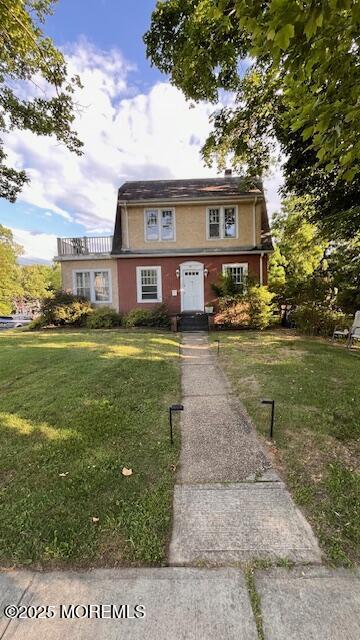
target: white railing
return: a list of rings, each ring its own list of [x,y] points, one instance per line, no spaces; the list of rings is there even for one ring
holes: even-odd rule
[[[75,256],[97,254],[103,254],[110,253],[112,249],[113,236],[97,237],[84,237],[62,238],[57,238],[58,250],[58,256]]]

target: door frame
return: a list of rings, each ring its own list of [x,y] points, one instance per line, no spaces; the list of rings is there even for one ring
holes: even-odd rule
[[[184,271],[193,269],[199,271],[199,277],[201,290],[200,291],[200,309],[188,310],[191,311],[200,311],[204,312],[204,264],[200,262],[196,261],[187,261],[180,264],[180,283],[181,305],[181,312],[184,312],[183,305],[184,292],[183,281],[183,275]]]

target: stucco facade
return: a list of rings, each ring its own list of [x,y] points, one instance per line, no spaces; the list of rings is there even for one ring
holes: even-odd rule
[[[93,303],[97,306],[102,306],[105,304],[119,311],[119,294],[118,281],[117,260],[112,258],[106,259],[96,259],[78,258],[74,260],[61,261],[62,288],[65,290],[70,290],[75,292],[74,283],[74,274],[78,271],[83,271],[110,270],[111,301],[106,303]]]
[[[261,245],[261,202],[255,203],[255,196],[251,199],[245,200],[236,199],[225,203],[228,207],[235,206],[237,211],[237,232],[235,238],[207,240],[207,211],[208,207],[224,206],[223,202],[220,197],[218,202],[211,203],[191,204],[178,203],[158,206],[171,208],[175,213],[175,239],[171,241],[150,241],[145,239],[145,210],[157,208],[156,204],[146,206],[130,205],[122,208],[123,248],[133,251],[138,250],[156,250],[157,248],[173,250],[184,248],[190,249],[213,248],[215,246],[222,249],[247,248]]]

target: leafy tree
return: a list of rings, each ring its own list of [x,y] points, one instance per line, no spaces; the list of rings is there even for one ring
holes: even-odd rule
[[[13,309],[13,301],[15,297],[21,295],[22,289],[20,279],[20,269],[17,263],[17,258],[22,254],[22,248],[14,242],[13,235],[10,229],[6,228],[0,224],[0,313],[5,314],[9,314]]]
[[[311,193],[314,197],[315,219],[331,218],[331,226],[346,237],[350,237],[349,227],[356,226],[360,216],[354,192],[349,186],[360,174],[360,101],[359,97],[360,75],[359,53],[360,23],[360,3],[356,0],[324,0],[320,3],[311,0],[189,0],[170,0],[157,3],[152,16],[151,28],[144,36],[148,57],[162,71],[170,75],[172,81],[189,99],[217,101],[221,89],[235,91],[235,99],[232,104],[215,113],[213,117],[213,130],[203,148],[203,156],[208,164],[217,161],[219,168],[223,168],[230,154],[235,168],[241,171],[245,165],[251,175],[258,175],[269,168],[276,140],[289,159],[286,176],[297,194]],[[333,206],[324,215],[318,201],[322,196],[329,207],[330,199],[325,196],[329,184],[339,203],[344,192],[349,200],[340,206],[344,217],[335,217]],[[306,156],[304,171],[309,176],[306,192],[294,172],[299,163],[299,143]],[[287,183],[287,193],[292,190]]]
[[[324,257],[328,242],[320,237],[316,226],[306,220],[311,216],[313,206],[310,196],[300,198],[293,197],[284,201],[281,212],[274,215],[272,226],[272,232],[275,242],[275,250],[270,259],[269,268],[269,287],[276,295],[276,300],[279,306],[296,304],[301,298],[311,295],[311,291],[306,293],[310,279],[317,270],[324,275],[327,265]],[[315,287],[313,282],[313,291],[315,295],[320,295],[320,291]]]
[[[20,276],[22,291],[22,299],[27,302],[40,300],[52,294],[56,289],[60,289],[60,269],[59,265],[50,266],[44,265],[27,265],[21,267]]]
[[[56,0],[0,0],[1,47],[0,52],[0,132],[7,133],[14,129],[25,129],[39,135],[53,135],[71,150],[79,154],[82,145],[72,127],[74,119],[74,104],[73,97],[74,89],[81,86],[79,77],[68,78],[65,61],[61,52],[57,50],[50,38],[44,36],[41,26],[47,14],[51,14],[52,6]],[[19,171],[5,164],[6,156],[3,142],[0,138],[0,196],[14,202],[24,183],[28,180],[24,171]],[[32,98],[28,83],[33,83],[34,89]]]

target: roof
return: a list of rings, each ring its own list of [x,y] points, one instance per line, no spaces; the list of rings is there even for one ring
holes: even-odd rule
[[[209,197],[227,196],[231,197],[249,195],[262,194],[262,183],[258,180],[254,181],[243,177],[225,177],[223,178],[195,179],[169,180],[139,181],[132,181],[126,182],[119,188],[119,201],[128,201],[168,200],[201,199]]]

